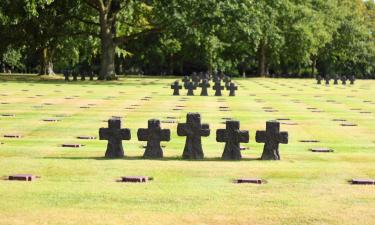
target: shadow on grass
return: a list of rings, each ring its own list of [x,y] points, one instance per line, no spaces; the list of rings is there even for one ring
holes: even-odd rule
[[[151,161],[185,161],[204,162],[208,162],[212,161],[214,162],[218,161],[223,162],[230,162],[251,161],[257,161],[261,159],[257,158],[244,158],[240,160],[222,160],[222,159],[218,157],[210,158],[206,158],[199,160],[188,159],[184,159],[180,157],[166,157],[159,159],[146,159],[140,156],[125,156],[127,157],[116,159],[114,159],[102,157],[41,157],[44,159],[52,159],[73,160],[99,160],[108,161],[121,160],[130,161],[134,160]]]

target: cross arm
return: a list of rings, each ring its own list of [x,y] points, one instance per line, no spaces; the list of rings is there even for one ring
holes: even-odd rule
[[[201,129],[202,127],[200,134],[201,132],[201,136],[206,137],[208,137],[210,135],[210,131],[209,124],[202,124]]]
[[[256,142],[259,143],[265,143],[266,141],[266,131],[257,131],[256,134]]]
[[[99,131],[99,139],[102,140],[108,140],[109,136],[109,133],[108,128],[100,128]]]
[[[178,136],[187,136],[188,134],[188,128],[187,124],[183,123],[179,123],[177,127],[177,132]]]
[[[280,132],[279,137],[279,142],[283,144],[288,144],[289,137],[288,132]]]
[[[147,141],[148,137],[148,129],[143,128],[139,128],[141,129],[138,129],[137,134],[138,140],[141,141]]]
[[[239,138],[239,142],[242,143],[248,143],[250,139],[249,131],[240,131],[238,132]]]
[[[161,139],[162,141],[166,141],[168,142],[170,141],[171,133],[170,135],[170,130],[168,129],[162,129],[161,132]]]
[[[121,129],[120,132],[120,133],[122,140],[130,140],[131,138],[131,133],[130,129],[126,128],[125,129]]]
[[[216,132],[216,141],[219,142],[226,142],[227,138],[226,131],[225,129],[218,129]]]

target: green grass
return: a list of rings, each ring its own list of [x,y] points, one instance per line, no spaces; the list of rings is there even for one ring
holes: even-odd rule
[[[172,96],[169,86],[174,79],[143,78],[140,82],[144,85],[137,85],[139,78],[125,78],[118,82],[79,82],[66,84],[61,80],[48,80],[40,81],[34,76],[0,76],[0,91],[1,101],[11,104],[0,104],[0,113],[15,113],[16,117],[0,117],[0,134],[19,133],[25,136],[21,139],[0,139],[4,144],[0,146],[0,176],[21,173],[32,173],[42,177],[33,183],[0,181],[0,224],[218,224],[352,224],[375,225],[375,186],[351,186],[347,181],[354,177],[375,178],[375,104],[365,103],[366,99],[375,102],[375,81],[358,81],[355,86],[317,86],[313,80],[278,79],[259,79],[235,80],[241,86],[237,97],[221,97],[228,101],[224,103],[217,102],[218,97],[190,97],[187,102],[179,102],[180,97]],[[185,139],[176,135],[176,124],[163,124],[163,128],[171,128],[173,141],[165,143],[164,160],[142,160],[144,142],[136,141],[136,129],[147,127],[147,120],[153,118],[163,119],[167,116],[177,116],[183,122],[187,112],[201,112],[202,121],[211,125],[211,136],[202,139],[206,159],[202,161],[188,161],[180,159]],[[132,130],[132,140],[124,142],[127,158],[118,160],[104,160],[106,141],[93,140],[87,141],[74,139],[80,135],[98,135],[98,128],[108,126],[104,121],[111,116],[124,116],[123,125]],[[251,139],[248,150],[243,152],[243,160],[236,162],[219,160],[225,144],[215,142],[216,129],[223,128],[222,117],[232,117],[241,120],[241,128],[250,130]],[[292,119],[298,126],[282,125],[281,129],[289,132],[290,140],[289,145],[280,145],[281,161],[259,161],[263,146],[254,142],[255,131],[265,129],[265,121],[284,117]],[[140,175],[153,176],[155,180],[147,184],[125,184],[114,181],[122,175]],[[264,185],[239,185],[231,183],[232,179],[242,177],[260,177],[269,181]],[[329,147],[335,149],[335,153],[319,154],[309,152],[310,147]],[[359,127],[342,127],[331,119],[341,118],[356,123]],[[79,150],[58,147],[62,143],[81,143],[87,145]],[[54,117],[59,114],[68,114],[56,123],[45,123],[41,119]],[[221,105],[231,106],[232,112],[221,112],[217,109]],[[188,105],[185,111],[172,111],[174,105]],[[133,104],[141,104],[140,108],[132,112],[124,108]],[[280,111],[273,113],[266,113],[261,107],[272,107]],[[299,143],[303,139],[318,139],[322,143]],[[307,107],[316,107],[325,112],[311,113]],[[373,114],[362,114],[352,108],[360,108]],[[145,96],[154,96],[151,101],[138,101]],[[98,104],[90,109],[78,108],[88,104]],[[44,103],[55,103],[38,108],[33,107]],[[341,104],[330,103],[326,100],[335,100]],[[80,96],[73,99],[63,99],[69,96]],[[36,95],[44,95],[34,98],[27,98]],[[301,103],[291,101],[300,99]],[[114,98],[106,100],[109,95]],[[262,98],[263,102],[255,101]]]

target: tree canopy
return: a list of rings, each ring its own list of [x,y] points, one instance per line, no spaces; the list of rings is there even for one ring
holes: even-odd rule
[[[2,0],[0,7],[0,61],[2,70],[36,71],[40,74],[50,74],[68,69],[77,71],[90,70],[97,73],[100,79],[112,79],[118,74],[133,73],[186,75],[194,71],[223,71],[231,75],[264,76],[273,75],[303,77],[319,75],[355,75],[359,77],[375,77],[375,2],[359,0],[218,0],[34,0]]]

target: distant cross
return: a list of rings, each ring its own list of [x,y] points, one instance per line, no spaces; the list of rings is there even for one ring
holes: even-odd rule
[[[108,120],[108,128],[100,128],[99,130],[99,134],[100,140],[108,140],[107,149],[105,155],[106,158],[120,158],[124,157],[124,152],[122,142],[122,140],[130,140],[131,138],[131,134],[130,129],[124,128],[126,129],[121,129],[121,120],[117,118],[115,120],[114,118]]]
[[[199,113],[188,113],[187,116],[186,123],[179,123],[177,128],[177,132],[178,136],[186,136],[186,140],[183,155],[183,159],[203,159],[204,157],[203,148],[202,150],[201,136],[206,137],[210,135],[210,130],[208,124],[201,124],[201,118]]]
[[[184,88],[186,88],[186,87],[190,81],[190,78],[187,76],[183,76],[185,77],[181,80],[184,82]]]
[[[342,85],[346,85],[347,78],[345,77],[347,76],[343,76],[341,77]]]
[[[338,85],[338,83],[339,77],[336,75],[335,74],[334,81],[334,85]]]
[[[280,123],[276,121],[268,121],[266,124],[266,130],[264,131],[257,131],[256,134],[256,142],[261,143],[265,143],[262,156],[261,159],[264,160],[280,160],[279,147],[279,143],[286,144],[288,143],[288,132],[280,132]]]
[[[180,95],[179,90],[182,89],[182,86],[178,84],[180,83],[177,81],[176,80],[173,84],[172,86],[171,84],[171,89],[172,89],[174,90],[173,95],[176,96]]]
[[[200,95],[203,96],[208,96],[208,91],[207,91],[210,86],[209,82],[207,81],[209,80],[204,79],[202,83],[198,85],[200,86],[198,87],[201,87],[202,88],[201,93]]]
[[[355,76],[351,75],[353,76],[350,76],[349,81],[350,79],[350,85],[354,85],[355,81]]]
[[[77,71],[73,71],[72,74],[73,78],[73,81],[77,81],[78,73]]]
[[[69,77],[70,73],[69,75],[69,70],[64,70],[64,75],[65,81],[69,81],[70,80]]]
[[[326,75],[325,80],[325,84],[328,85],[330,84],[330,76],[328,75]]]
[[[215,86],[214,84],[213,88],[215,91],[215,96],[222,96],[222,95],[221,91],[224,90],[224,86],[222,86],[220,82],[215,82]]]
[[[321,84],[322,77],[319,75],[317,77],[317,84]]]
[[[224,151],[222,155],[222,159],[227,160],[239,160],[242,158],[241,153],[240,147],[240,143],[248,143],[249,141],[249,132],[240,130],[240,122],[238,121],[226,121],[226,129],[218,129],[216,133],[216,138],[217,142],[226,142],[225,146]]]
[[[200,77],[196,74],[193,74],[192,76],[192,80],[195,86],[197,87],[198,86],[200,81]]]
[[[235,96],[235,91],[239,90],[238,89],[238,87],[233,83],[229,83],[231,84],[227,87],[227,91],[228,89],[230,91],[229,96]]]
[[[160,122],[159,120],[152,119],[148,121],[148,127],[147,129],[139,128],[137,134],[139,142],[140,141],[147,141],[147,144],[146,149],[143,156],[145,158],[163,158],[163,151],[160,145],[161,140],[162,141],[170,141],[170,130],[168,129],[161,129]]]
[[[194,95],[194,91],[196,88],[196,87],[193,82],[189,82],[187,86],[185,87],[188,91],[187,95],[189,96],[193,96]]]
[[[225,87],[228,88],[231,83],[231,78],[229,76],[225,76],[223,80],[225,83]]]

